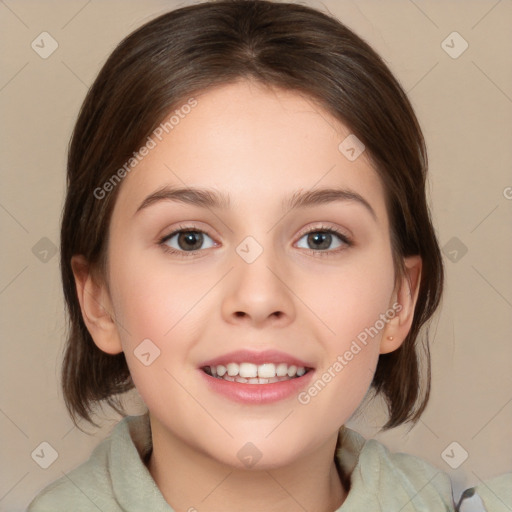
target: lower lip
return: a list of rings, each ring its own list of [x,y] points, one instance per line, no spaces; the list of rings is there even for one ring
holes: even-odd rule
[[[212,390],[236,402],[247,404],[266,404],[275,402],[286,399],[293,395],[297,395],[311,381],[314,370],[310,370],[302,376],[288,380],[269,384],[251,384],[234,382],[228,381],[211,376],[200,369],[198,370]]]

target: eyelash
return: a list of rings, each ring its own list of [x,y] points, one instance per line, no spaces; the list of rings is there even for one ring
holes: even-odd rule
[[[300,234],[299,240],[310,233],[316,233],[318,232],[337,235],[346,247],[339,248],[332,250],[322,250],[304,249],[316,257],[329,257],[335,255],[344,250],[353,246],[353,241],[346,235],[331,227],[323,226],[319,226]],[[177,250],[167,245],[166,242],[176,235],[183,232],[187,233],[188,232],[200,233],[208,235],[208,233],[193,226],[189,226],[179,225],[177,229],[159,239],[158,244],[167,253],[185,258],[196,255],[205,249],[201,249],[193,251],[185,251]]]

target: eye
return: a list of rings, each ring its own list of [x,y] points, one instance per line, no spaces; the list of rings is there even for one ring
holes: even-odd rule
[[[337,253],[347,247],[351,247],[353,244],[349,237],[335,229],[326,227],[317,227],[303,234],[298,244],[298,247],[313,251],[323,256],[321,253]],[[305,245],[300,246],[300,241],[305,239]],[[337,245],[332,246],[333,242],[337,243]]]
[[[215,244],[211,238],[203,231],[190,227],[180,227],[180,229],[176,230],[162,238],[158,243],[168,252],[182,256],[186,256],[186,253],[190,253],[194,254],[202,249],[213,247]],[[207,239],[213,242],[205,247],[203,245]]]
[[[160,239],[158,243],[165,251],[180,257],[185,257],[195,255],[204,249],[213,248],[216,244],[206,232],[191,226],[179,226],[179,229],[175,230],[169,234]],[[299,240],[297,246],[310,251],[316,256],[327,256],[335,254],[353,245],[351,239],[346,235],[333,228],[321,226],[310,230],[303,234]],[[206,248],[203,244],[210,241]],[[304,238],[305,242],[301,242]]]

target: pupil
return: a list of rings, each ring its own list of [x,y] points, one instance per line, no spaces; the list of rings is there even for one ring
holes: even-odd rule
[[[308,242],[312,241],[316,245],[315,249],[322,248],[322,249],[326,249],[330,246],[332,235],[328,233],[312,233],[314,234],[310,234],[308,238]]]

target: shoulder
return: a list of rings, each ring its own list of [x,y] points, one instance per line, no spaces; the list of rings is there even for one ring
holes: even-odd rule
[[[76,512],[85,512],[101,510],[103,512],[114,512],[121,511],[113,495],[112,469],[113,455],[124,444],[125,451],[130,438],[128,427],[130,418],[124,418],[115,427],[108,437],[96,447],[87,461],[64,475],[44,488],[33,500],[28,507],[27,512],[61,512],[72,510]]]
[[[95,450],[87,461],[50,484],[41,491],[29,505],[27,512],[63,512],[72,509],[78,512],[83,512],[98,509],[106,511],[105,495],[108,495],[108,473],[106,461],[106,444],[104,440]]]
[[[342,447],[338,454],[342,459],[344,454],[349,461],[345,468],[350,470],[350,489],[347,499],[348,504],[351,493],[355,511],[360,505],[385,510],[399,510],[406,512],[429,510],[454,511],[454,503],[450,478],[446,473],[418,457],[404,453],[393,453],[383,444],[373,439],[367,440],[353,430],[345,428],[341,434]],[[347,511],[352,509],[347,505]]]
[[[375,483],[387,489],[397,488],[397,493],[401,492],[403,496],[415,504],[420,511],[424,507],[431,507],[433,503],[444,506],[438,510],[447,510],[443,507],[453,507],[453,498],[451,481],[447,473],[416,456],[404,453],[393,453],[386,446],[371,438],[366,443],[362,453],[361,469],[363,473],[367,472],[366,467],[372,472]]]
[[[512,509],[512,471],[492,478],[481,483],[473,488],[469,489],[469,491],[473,491],[483,503],[485,510],[495,512],[510,512]],[[464,508],[460,510],[463,512]]]

